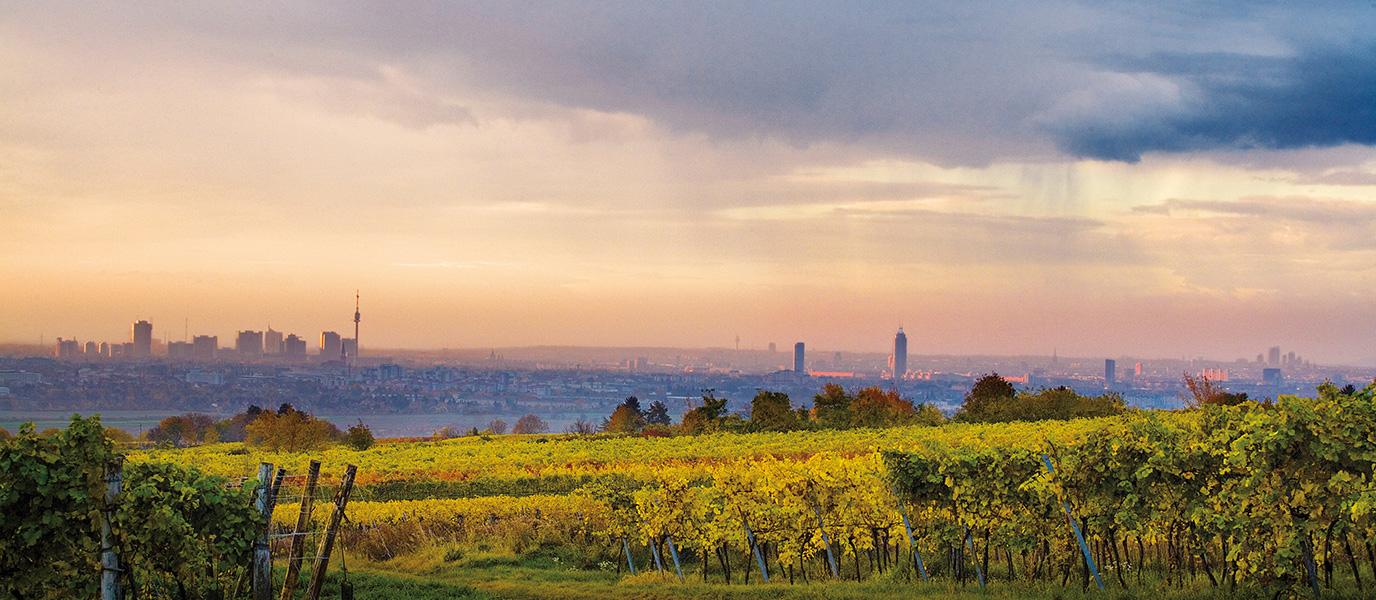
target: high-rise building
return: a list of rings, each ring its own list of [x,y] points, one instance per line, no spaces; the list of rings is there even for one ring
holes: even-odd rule
[[[357,356],[358,346],[357,339],[353,338],[345,338],[341,340],[341,353],[352,365],[353,359]]]
[[[100,356],[107,358],[111,356],[111,345],[107,342],[101,342],[99,346],[98,352]]]
[[[152,355],[152,324],[144,320],[139,320],[132,325],[131,338],[133,345],[132,355],[136,357],[147,357]]]
[[[249,356],[260,355],[263,351],[263,331],[245,330],[239,332],[236,339],[235,349],[240,355]]]
[[[167,355],[169,359],[178,360],[184,360],[193,358],[195,348],[193,342],[182,342],[172,341],[167,343]]]
[[[330,331],[326,331],[321,333],[319,345],[320,353],[320,357],[324,360],[338,360],[341,356],[341,351],[342,347],[340,335],[336,332]]]
[[[1143,366],[1140,361],[1135,363],[1134,368],[1134,378],[1140,378],[1143,373]]]
[[[282,332],[274,330],[270,327],[263,333],[263,352],[266,354],[279,354],[283,352],[283,336]]]
[[[84,347],[84,354],[89,357],[94,357],[97,353],[97,344],[93,341],[87,341]]]
[[[902,379],[907,370],[908,353],[907,344],[907,337],[902,327],[900,327],[897,332],[895,338],[893,355],[894,359],[893,370],[894,379]]]
[[[289,334],[283,342],[283,354],[289,358],[303,358],[306,354],[306,341],[294,334]]]
[[[1264,384],[1275,387],[1282,385],[1284,379],[1281,368],[1264,368],[1263,370],[1262,379]]]
[[[798,373],[805,373],[805,343],[800,341],[795,344],[794,349],[794,371]]]
[[[1106,386],[1112,386],[1116,381],[1116,361],[1113,359],[1106,359],[1104,369],[1104,378]]]
[[[1274,367],[1280,366],[1281,360],[1281,350],[1279,346],[1273,346],[1268,351],[1268,359],[1267,364]]]
[[[769,342],[768,345],[768,352],[772,354],[776,352],[777,350],[776,343],[774,342]]]
[[[197,360],[210,361],[214,359],[218,348],[218,336],[198,335],[193,338],[192,345],[192,357]]]
[[[78,341],[74,339],[65,340],[59,336],[56,343],[55,354],[55,358],[68,359],[77,357],[79,349]]]

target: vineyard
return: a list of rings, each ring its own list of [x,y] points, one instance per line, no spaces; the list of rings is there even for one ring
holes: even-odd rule
[[[1325,385],[1314,399],[1286,397],[1270,404],[1253,403],[1070,421],[788,433],[727,434],[666,438],[546,436],[504,436],[379,445],[367,451],[330,450],[325,464],[359,464],[357,501],[350,505],[346,544],[377,564],[437,548],[484,547],[519,553],[550,547],[577,548],[593,564],[628,574],[651,570],[673,579],[723,583],[806,583],[897,577],[993,588],[1010,582],[1095,589],[1167,586],[1179,589],[1274,590],[1320,594],[1376,586],[1373,467],[1376,463],[1376,408],[1371,387],[1349,395]],[[191,449],[140,453],[133,461],[179,461],[223,475],[243,474],[261,460],[284,464],[306,461],[306,456],[257,453],[226,443]],[[297,510],[289,503],[278,506],[273,520],[286,528]]]
[[[177,594],[177,581],[196,579],[219,597],[232,597],[245,578],[244,559],[255,535],[268,535],[282,572],[294,530],[323,530],[332,511],[302,512],[300,498],[326,503],[330,494],[298,491],[311,460],[322,462],[320,482],[340,481],[345,465],[357,465],[353,494],[340,528],[336,562],[351,561],[364,577],[403,576],[409,581],[451,578],[505,596],[653,595],[714,585],[745,592],[766,583],[784,590],[867,590],[858,596],[934,586],[945,593],[1025,594],[1049,590],[1112,595],[1139,589],[1168,590],[1180,597],[1279,595],[1362,597],[1375,585],[1376,386],[1350,393],[1323,385],[1316,397],[1064,421],[666,437],[546,435],[476,436],[439,441],[382,443],[363,451],[336,447],[310,455],[260,451],[239,443],[129,452],[124,458],[133,492],[111,520],[141,586],[172,591],[154,597],[204,597]],[[6,444],[6,472],[48,485],[99,489],[100,477],[72,465],[106,460],[116,452],[89,421],[76,421],[57,439],[27,433]],[[93,561],[97,542],[79,535],[48,539],[67,530],[44,514],[90,523],[99,505],[89,494],[38,507],[27,503],[40,489],[5,489],[6,527],[19,533],[0,547],[2,563],[16,569],[56,542]],[[263,533],[252,504],[253,474],[265,462],[291,472]],[[10,591],[45,582],[90,592],[92,581],[33,570],[6,582]],[[71,466],[75,483],[30,478],[36,462]],[[549,593],[549,581],[521,585],[523,579],[547,576],[570,585]],[[534,556],[543,571],[510,570]],[[63,457],[63,444],[98,456]]]

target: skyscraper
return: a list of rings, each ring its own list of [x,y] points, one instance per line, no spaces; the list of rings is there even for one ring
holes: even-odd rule
[[[290,334],[285,339],[283,345],[283,353],[289,358],[303,358],[306,354],[306,341],[294,334]]]
[[[193,338],[192,357],[197,360],[209,361],[214,359],[218,348],[218,336],[198,335]]]
[[[1279,346],[1272,346],[1268,352],[1268,359],[1267,364],[1271,366],[1280,366],[1281,358],[1281,350]]]
[[[1116,361],[1113,359],[1105,359],[1104,374],[1105,386],[1112,386],[1116,381]]]
[[[283,336],[282,332],[274,330],[270,327],[264,332],[263,341],[263,352],[266,354],[280,354],[283,350]]]
[[[894,358],[893,370],[894,380],[902,379],[907,370],[907,337],[902,327],[900,327],[895,337],[893,354]]]
[[[152,324],[144,320],[139,320],[132,324],[131,340],[133,344],[133,356],[138,357],[146,357],[151,356],[152,344]]]
[[[336,332],[330,331],[326,331],[321,333],[319,346],[321,359],[326,361],[339,359],[341,355],[342,344],[340,335]]]
[[[805,343],[800,341],[795,344],[794,349],[794,371],[798,373],[805,373]]]
[[[263,332],[250,330],[239,331],[236,340],[235,349],[240,355],[251,356],[263,354]]]

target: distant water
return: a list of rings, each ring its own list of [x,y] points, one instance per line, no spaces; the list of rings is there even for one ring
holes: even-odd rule
[[[428,435],[446,425],[462,430],[473,428],[484,429],[492,419],[502,419],[510,429],[521,415],[400,414],[341,414],[337,415],[316,415],[332,422],[342,429],[361,421],[370,427],[376,437],[404,437]],[[102,410],[84,414],[99,414],[103,424],[125,430],[136,436],[153,427],[163,418],[184,413],[184,411],[170,411]],[[33,421],[39,430],[66,427],[72,415],[73,411],[16,411],[0,410],[0,427],[12,433],[17,432],[21,423]],[[601,422],[590,415],[567,413],[539,414],[548,423],[551,432],[563,431],[581,416],[595,422]],[[225,418],[230,415],[206,413],[217,419]]]

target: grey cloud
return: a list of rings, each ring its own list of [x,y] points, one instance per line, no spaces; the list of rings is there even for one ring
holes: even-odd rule
[[[16,6],[0,19],[0,31],[109,46],[117,61],[122,46],[169,43],[179,55],[315,76],[369,78],[383,65],[426,79],[434,93],[499,93],[554,105],[642,115],[668,130],[725,140],[774,139],[797,145],[848,145],[945,164],[981,164],[1002,159],[1039,159],[1057,154],[1131,161],[1144,153],[1376,143],[1376,70],[1372,47],[1353,44],[1369,37],[1376,11],[1361,6],[1260,4],[1015,2],[992,5],[925,2],[767,2],[743,3],[546,2],[405,3],[337,2],[292,5],[190,4],[93,6],[85,3]],[[464,118],[420,103],[396,108],[419,124]]]

